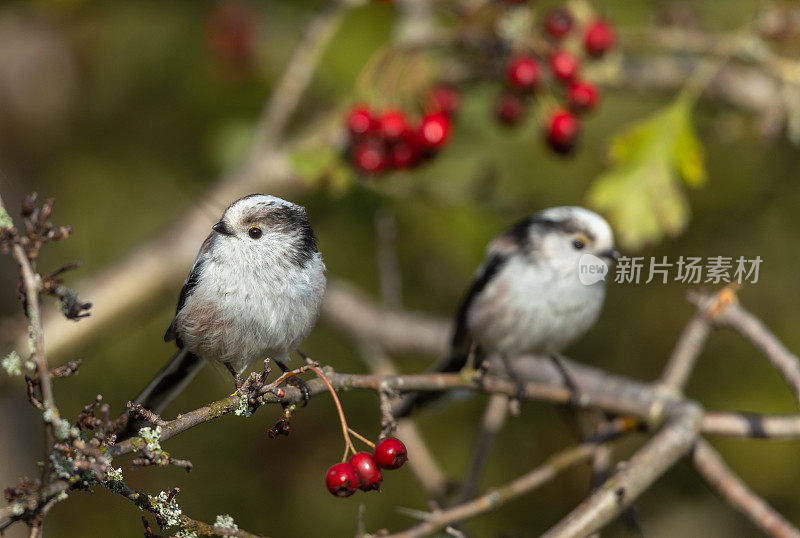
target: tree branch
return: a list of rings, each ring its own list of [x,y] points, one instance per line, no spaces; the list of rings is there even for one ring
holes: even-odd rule
[[[738,332],[757,347],[769,360],[782,376],[800,404],[800,361],[797,356],[791,353],[765,325],[735,301],[713,314],[712,319],[717,325],[730,328]],[[708,298],[701,294],[691,294],[689,300],[697,305],[701,305]]]
[[[719,412],[708,411],[705,415],[703,422],[702,431],[704,435],[780,439],[796,439],[800,437],[800,415],[767,415],[751,413]]]
[[[702,416],[701,408],[694,404],[683,403],[674,406],[668,413],[669,417],[664,427],[637,452],[624,467],[608,480],[559,523],[543,535],[543,538],[581,538],[598,530],[614,519],[656,480],[680,458],[690,450],[696,438]]]
[[[252,142],[251,155],[256,156],[263,151],[275,147],[289,122],[312,78],[318,64],[327,46],[335,35],[348,9],[364,4],[366,0],[333,0],[326,5],[312,20],[307,26],[297,46],[294,50],[285,70],[272,95],[265,105]]]
[[[479,489],[481,479],[493,442],[505,423],[508,414],[509,398],[503,395],[494,394],[489,397],[473,448],[470,463],[459,494],[459,501],[464,502],[470,500]]]
[[[764,532],[776,538],[800,538],[800,531],[751,490],[725,463],[719,454],[707,441],[700,439],[696,444],[692,456],[692,461],[699,474],[720,494],[723,499],[743,514]]]
[[[661,383],[668,388],[682,392],[687,384],[696,361],[704,347],[711,330],[711,326],[707,319],[705,312],[697,312],[681,334],[676,345],[660,378]]]
[[[431,513],[428,519],[417,525],[402,532],[391,534],[385,538],[417,538],[429,535],[449,525],[467,520],[499,508],[506,503],[547,483],[556,477],[560,473],[574,465],[589,458],[597,447],[597,443],[591,442],[566,449],[549,458],[547,462],[509,483],[503,486],[491,489],[488,493],[473,500],[448,509]]]

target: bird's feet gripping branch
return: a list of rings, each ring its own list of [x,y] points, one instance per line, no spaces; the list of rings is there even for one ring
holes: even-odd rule
[[[286,394],[285,390],[280,386],[285,384],[297,386],[301,392],[304,406],[306,404],[311,394],[307,384],[295,376],[318,368],[318,363],[309,360],[306,364],[291,371],[279,362],[282,372],[280,376],[270,383],[266,382],[271,372],[271,359],[265,359],[263,370],[250,373],[246,380],[242,380],[238,374],[234,375],[236,390],[234,394],[238,395],[243,403],[241,413],[248,416],[265,403],[264,395],[272,394],[279,398],[284,398]],[[290,419],[295,408],[295,403],[287,402],[283,404],[283,415],[269,431],[270,438],[279,435],[288,435],[290,431]],[[296,378],[300,383],[293,382]]]

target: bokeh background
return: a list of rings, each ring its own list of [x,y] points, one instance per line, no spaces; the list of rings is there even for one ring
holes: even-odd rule
[[[0,4],[0,190],[10,209],[31,189],[57,199],[55,222],[72,224],[74,236],[43,251],[43,271],[80,258],[84,266],[69,279],[89,277],[174,222],[183,211],[198,204],[209,207],[209,224],[230,200],[203,200],[204,190],[243,159],[260,110],[311,15],[323,4],[315,1],[239,2],[252,38],[246,55],[227,57],[216,42],[214,19],[227,2],[191,1],[41,0]],[[307,207],[330,273],[377,295],[375,213],[395,214],[405,307],[450,317],[491,237],[529,212],[552,205],[583,204],[594,180],[609,168],[608,148],[613,134],[672,103],[677,92],[620,88],[604,91],[602,106],[584,125],[579,149],[568,159],[554,154],[541,141],[541,126],[535,114],[514,130],[501,127],[492,116],[496,82],[466,85],[451,143],[436,159],[418,170],[366,183],[344,174],[334,183],[316,183],[299,202]],[[230,416],[188,431],[165,446],[174,456],[191,459],[196,468],[189,474],[177,468],[123,469],[130,485],[152,493],[180,486],[179,504],[190,516],[207,521],[228,512],[242,528],[272,536],[355,535],[359,505],[364,503],[366,528],[399,530],[414,523],[395,507],[425,508],[425,497],[407,468],[387,475],[382,492],[336,500],[324,489],[324,471],[341,456],[340,430],[330,399],[321,396],[296,415],[291,437],[272,440],[265,435],[277,412],[267,407],[248,420]],[[800,153],[782,127],[766,133],[760,117],[711,95],[698,100],[691,119],[705,149],[708,181],[701,189],[686,189],[691,216],[684,233],[643,246],[636,255],[676,258],[681,255],[763,257],[760,280],[741,291],[741,300],[793,350],[800,350],[799,261]],[[655,379],[693,308],[683,299],[690,286],[671,284],[610,285],[603,316],[587,337],[568,351],[569,357],[638,379]],[[53,365],[79,356],[85,360],[78,376],[56,383],[56,395],[65,416],[73,416],[99,392],[118,411],[174,351],[161,338],[170,321],[181,282],[174,281],[174,294],[164,295],[72,356],[50,356]],[[371,56],[391,39],[398,12],[392,3],[369,3],[351,11],[328,49],[291,127],[298,131],[328,124],[332,114],[357,100],[356,80]],[[734,333],[713,334],[687,392],[709,408],[781,413],[794,411],[792,396],[765,359]],[[636,502],[636,513],[646,536],[755,536],[759,531],[715,497],[686,464],[679,464]],[[508,423],[493,448],[483,486],[499,485],[525,472],[574,440],[553,406],[530,402]],[[758,492],[794,523],[800,522],[799,442],[712,440],[732,467]],[[551,484],[463,527],[473,536],[534,536],[551,526],[587,494],[588,469],[576,468]],[[603,0],[593,5],[619,28],[622,38],[652,28],[669,9],[709,32],[731,32],[759,16],[762,1],[682,2]],[[140,512],[130,503],[100,488],[93,494],[78,492],[54,508],[45,525],[45,536],[141,536]],[[10,485],[22,474],[35,474],[41,434],[37,413],[28,405],[20,380],[0,376],[0,483]],[[475,397],[419,415],[419,423],[443,469],[457,481],[466,466],[485,397]],[[352,343],[321,323],[303,346],[307,353],[343,372],[369,371]],[[16,270],[8,257],[0,259],[0,350],[11,350],[23,324],[15,296]],[[229,379],[209,367],[165,414],[191,409],[229,393]],[[350,392],[342,399],[355,429],[377,436],[379,417],[375,395]],[[396,357],[402,372],[422,371],[428,358]],[[634,437],[614,453],[622,459],[642,441]],[[606,535],[625,535],[624,527],[615,523]],[[379,180],[401,188],[375,188]],[[537,10],[556,3],[536,0]],[[8,536],[23,536],[23,529],[11,529]],[[198,246],[203,237],[185,237]]]

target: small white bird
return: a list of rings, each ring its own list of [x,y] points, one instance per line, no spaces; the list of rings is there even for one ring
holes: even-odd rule
[[[255,194],[237,200],[229,206],[202,245],[180,294],[175,317],[165,334],[165,341],[175,341],[180,351],[142,392],[135,401],[158,413],[184,388],[206,362],[224,366],[238,379],[249,365],[269,357],[285,371],[289,356],[309,334],[318,318],[326,287],[325,267],[303,207],[270,195]]]
[[[605,295],[604,279],[586,286],[579,278],[579,266],[593,262],[609,266],[617,258],[611,228],[600,215],[580,207],[556,207],[541,211],[522,221],[494,239],[488,246],[486,259],[477,272],[458,310],[450,353],[432,366],[431,371],[449,372],[460,371],[466,364],[470,353],[474,353],[476,368],[488,357],[496,355],[506,360],[527,353],[555,356],[580,337],[593,326],[599,315]],[[415,407],[438,398],[436,393],[416,393],[408,396],[397,408],[396,416],[405,416]]]

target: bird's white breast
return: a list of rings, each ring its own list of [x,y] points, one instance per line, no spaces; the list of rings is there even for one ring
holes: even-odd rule
[[[602,281],[588,287],[580,283],[574,270],[558,271],[547,265],[531,263],[521,256],[508,259],[508,261],[475,300],[470,309],[467,320],[470,332],[478,343],[488,352],[501,352],[512,356],[528,352],[539,353],[558,353],[586,332],[596,321],[602,305],[605,289]]]
[[[179,331],[186,347],[207,360],[214,362],[229,362],[239,371],[244,370],[250,363],[268,358],[284,361],[288,359],[288,354],[299,346],[311,330],[319,314],[325,290],[324,264],[318,252],[303,266],[297,264],[281,244],[276,244],[264,254],[265,250],[255,250],[242,240],[224,241],[224,248],[215,249],[205,262],[197,286],[179,315]]]

